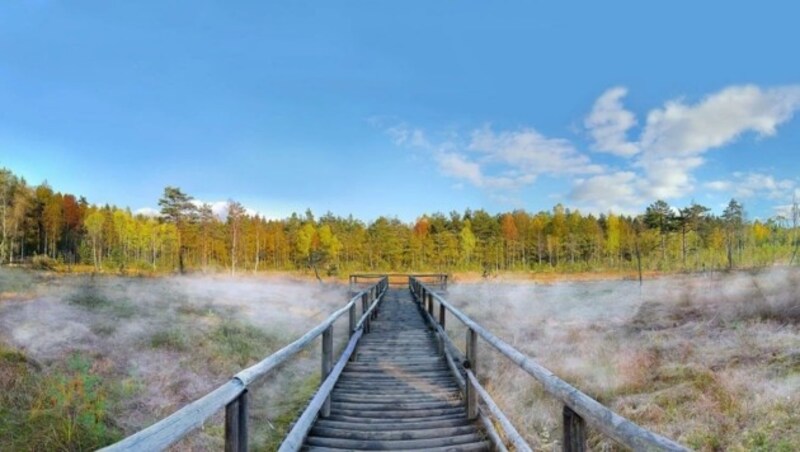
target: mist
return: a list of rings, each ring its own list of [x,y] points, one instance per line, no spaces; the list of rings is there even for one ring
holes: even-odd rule
[[[72,276],[33,276],[26,272],[0,269],[3,285],[0,289],[0,340],[16,348],[45,373],[62,368],[70,356],[79,353],[91,362],[91,372],[109,382],[109,388],[123,388],[124,394],[114,406],[113,421],[125,436],[133,433],[207,393],[230,378],[239,370],[262,359],[298,337],[348,301],[347,287],[339,284],[323,284],[284,277],[199,277],[139,278]],[[263,386],[254,391],[253,415],[264,428],[253,433],[257,442],[268,443],[282,432],[269,430],[292,407],[293,389],[318,377],[318,347],[312,347],[268,378]],[[221,444],[221,432],[202,430],[180,445],[178,449],[213,448]],[[347,337],[346,326],[338,322],[334,341],[340,345]]]
[[[589,395],[643,426],[697,449],[752,447],[756,444],[796,444],[800,437],[800,334],[800,273],[796,269],[778,268],[761,271],[668,276],[643,281],[608,281],[541,283],[505,281],[451,284],[445,297],[469,316]],[[538,447],[551,448],[560,437],[560,406],[542,390],[538,383],[484,343],[480,349],[479,376],[529,441]],[[448,330],[457,345],[464,343],[464,330],[453,320],[448,323]],[[612,447],[611,441],[595,434],[590,441],[594,448]]]

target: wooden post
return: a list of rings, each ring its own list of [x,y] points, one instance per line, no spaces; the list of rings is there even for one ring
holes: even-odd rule
[[[369,303],[369,295],[370,294],[366,293],[362,296],[362,317],[368,311]],[[363,326],[363,330],[365,334],[369,332],[369,319],[367,316],[364,320]]]
[[[225,412],[225,452],[247,452],[247,427],[248,393],[246,388],[238,397],[226,405]]]
[[[469,327],[466,334],[466,358],[468,363],[468,367],[477,379],[477,333]],[[477,391],[469,379],[467,379],[466,386],[466,402],[467,418],[471,420],[477,418],[478,412],[478,408]]]
[[[444,305],[440,301],[439,308],[439,323],[443,330],[445,327],[445,323],[446,309]]]
[[[332,337],[333,333],[333,327],[330,326],[323,332],[322,339],[321,382],[324,382],[331,370],[333,365],[333,341]],[[331,400],[329,396],[325,401],[320,411],[320,417],[326,417],[330,416],[330,408]]]
[[[584,452],[586,449],[586,436],[585,421],[569,407],[564,404],[563,411],[563,452]]]
[[[248,449],[248,415],[249,393],[246,388],[239,397],[238,410],[239,411],[238,416],[239,427],[238,432],[239,452],[246,452]]]
[[[354,303],[350,306],[349,311],[349,334],[350,338],[354,334],[357,322],[357,319],[356,304]]]
[[[374,299],[376,303],[381,291],[379,286],[376,286],[375,291],[375,295]],[[376,309],[373,310],[371,315],[371,319],[373,319],[377,318],[378,311],[376,305]]]
[[[433,301],[433,297],[432,293],[429,292],[428,295],[428,313],[433,319],[433,307],[434,303]]]

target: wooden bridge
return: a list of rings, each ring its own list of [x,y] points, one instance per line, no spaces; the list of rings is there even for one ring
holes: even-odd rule
[[[215,413],[225,409],[225,451],[244,451],[248,450],[248,389],[321,336],[321,385],[282,443],[278,451],[391,450],[475,451],[482,450],[532,450],[528,444],[482,386],[476,376],[480,371],[478,348],[480,339],[509,359],[543,385],[545,391],[563,404],[563,451],[585,451],[587,428],[594,428],[630,450],[687,450],[683,446],[647,430],[618,415],[561,379],[478,324],[447,302],[443,296],[447,283],[446,275],[387,275],[359,274],[350,277],[351,292],[356,292],[347,304],[295,341],[253,366],[238,373],[227,383],[155,424],[105,449],[109,451],[165,450],[200,427]],[[346,314],[349,322],[349,342],[335,361],[333,354],[333,323]],[[463,354],[445,331],[446,321],[460,321],[467,329]]]

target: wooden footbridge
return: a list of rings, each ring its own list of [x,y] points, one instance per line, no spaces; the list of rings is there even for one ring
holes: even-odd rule
[[[205,424],[216,413],[225,410],[225,451],[244,451],[248,449],[248,420],[249,388],[321,337],[321,385],[282,443],[278,451],[405,450],[451,451],[515,450],[530,451],[530,447],[475,376],[481,372],[478,350],[480,340],[498,351],[542,384],[545,391],[563,404],[563,451],[582,451],[586,449],[586,428],[593,428],[631,450],[686,450],[683,446],[647,430],[618,415],[561,379],[478,324],[447,302],[443,296],[447,286],[447,275],[381,275],[359,274],[350,277],[351,299],[347,304],[295,341],[255,365],[240,372],[225,384],[153,425],[105,449],[109,451],[165,450]],[[346,314],[349,322],[349,342],[335,360],[333,351],[333,323]],[[446,321],[460,321],[467,329],[463,353],[446,332]]]

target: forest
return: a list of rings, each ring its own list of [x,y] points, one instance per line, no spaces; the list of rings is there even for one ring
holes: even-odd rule
[[[656,199],[641,215],[585,214],[558,204],[552,210],[535,213],[519,210],[492,215],[484,210],[423,214],[412,224],[384,216],[368,222],[327,213],[317,218],[310,210],[278,220],[248,214],[240,202],[229,200],[224,217],[214,213],[209,205],[198,202],[177,187],[166,187],[159,202],[160,215],[133,214],[129,208],[91,204],[85,197],[56,191],[45,182],[34,187],[8,169],[0,169],[0,263],[28,263],[36,267],[79,269],[125,273],[131,271],[160,273],[202,271],[240,273],[270,270],[314,272],[319,276],[334,276],[355,271],[477,271],[485,275],[505,271],[566,272],[601,271],[688,271],[769,266],[775,263],[791,263],[797,258],[799,208],[795,201],[788,217],[776,216],[767,220],[748,220],[743,204],[732,198],[721,216],[712,214],[709,208],[695,203],[681,208]]]

